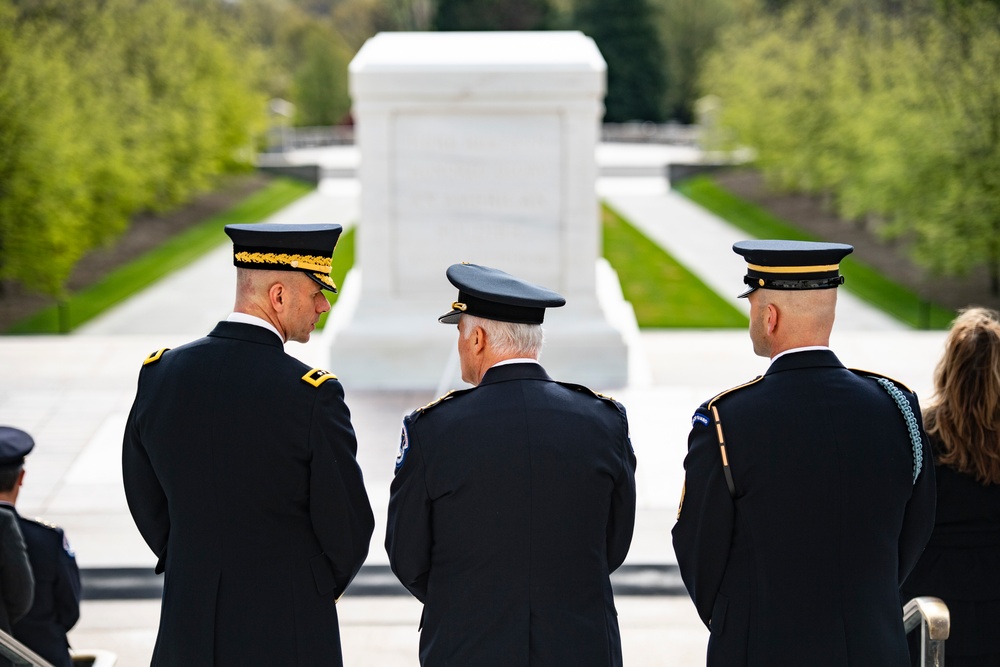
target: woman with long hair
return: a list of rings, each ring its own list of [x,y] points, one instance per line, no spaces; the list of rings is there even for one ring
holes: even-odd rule
[[[954,321],[945,345],[945,352],[934,373],[935,394],[924,411],[923,423],[934,450],[937,482],[937,504],[935,528],[922,557],[901,588],[903,601],[927,595],[941,598],[951,611],[951,632],[944,648],[948,667],[1000,666],[1000,643],[996,639],[1000,621],[1000,313],[984,308],[965,309]],[[914,664],[920,655],[917,648]]]

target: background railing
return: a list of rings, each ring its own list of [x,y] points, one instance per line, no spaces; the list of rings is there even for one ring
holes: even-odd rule
[[[920,642],[921,652],[919,664],[923,667],[944,667],[945,661],[945,643],[950,633],[950,613],[944,602],[937,597],[919,597],[911,600],[904,607],[903,614],[904,628],[908,634],[920,627]]]
[[[601,141],[605,142],[658,144],[697,147],[700,134],[700,126],[675,123],[660,124],[636,121],[624,123],[609,123],[601,125]],[[331,126],[299,127],[276,125],[269,130],[268,139],[268,153],[307,148],[354,144],[354,126]]]

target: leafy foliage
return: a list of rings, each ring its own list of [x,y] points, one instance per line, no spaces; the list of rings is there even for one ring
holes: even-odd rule
[[[594,39],[607,64],[606,122],[647,121],[660,121],[664,119],[663,100],[667,85],[664,52],[655,24],[656,15],[648,0],[617,0],[613,3],[602,0],[577,0],[574,18],[574,26]]]
[[[976,266],[988,267],[993,292],[1000,295],[1000,10],[994,2],[945,2],[935,11],[925,3],[901,4],[841,0],[827,5],[791,4],[782,12],[760,7],[722,32],[721,47],[706,64],[703,86],[723,99],[723,122],[733,130],[733,143],[752,146],[770,182],[777,187],[825,195],[841,215],[872,226],[877,233],[910,239],[916,259],[934,272],[960,276]]]
[[[433,29],[440,31],[459,31],[534,30],[548,28],[553,18],[553,10],[549,0],[437,0],[436,7],[432,22]]]
[[[131,213],[169,208],[210,187],[218,175],[248,167],[254,135],[263,128],[265,99],[255,74],[260,55],[236,30],[222,28],[222,17],[194,3],[191,7],[166,0],[107,0],[101,3],[64,3],[54,0],[19,3],[0,1],[0,279],[19,281],[29,288],[63,299],[65,281],[78,259],[91,248],[110,241],[127,227]]]

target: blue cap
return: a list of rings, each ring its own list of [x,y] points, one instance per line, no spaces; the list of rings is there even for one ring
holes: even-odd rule
[[[844,278],[839,272],[839,262],[853,251],[853,247],[847,244],[782,240],[749,240],[735,243],[732,250],[744,257],[749,265],[744,281],[749,288],[738,296],[742,299],[759,288],[781,290],[807,290],[835,288],[844,283]]]
[[[0,426],[0,466],[7,465],[19,464],[23,462],[26,455],[31,452],[35,443],[29,434],[17,428],[5,426]]]
[[[493,268],[466,263],[451,265],[445,273],[450,282],[459,289],[458,300],[452,303],[452,310],[438,318],[441,323],[456,324],[463,313],[488,319],[515,323],[538,324],[543,323],[545,308],[565,305],[565,299],[554,291],[519,279],[503,271]]]
[[[232,239],[234,246],[234,263],[236,267],[263,270],[298,271],[303,272],[323,288],[336,293],[336,285],[330,276],[332,268],[332,257],[343,228],[338,224],[297,224],[259,223],[255,224],[233,224],[225,226],[225,232]]]

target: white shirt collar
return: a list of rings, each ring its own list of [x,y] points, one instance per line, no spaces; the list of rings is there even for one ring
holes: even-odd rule
[[[771,364],[780,357],[788,354],[806,351],[828,351],[831,349],[826,346],[808,346],[804,347],[792,348],[775,355],[771,360]]]
[[[227,321],[252,325],[264,328],[274,333],[284,344],[284,339],[275,327],[269,322],[261,318],[246,313],[238,312],[233,312],[227,317]]]
[[[528,363],[539,364],[538,360],[530,358],[513,358],[500,361],[494,364],[491,368],[517,363]]]

